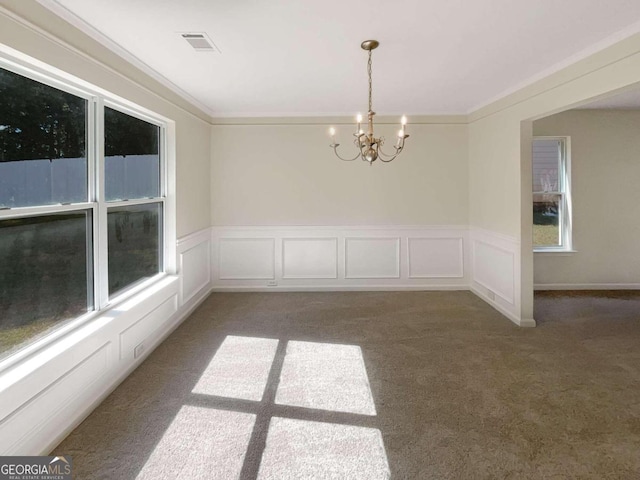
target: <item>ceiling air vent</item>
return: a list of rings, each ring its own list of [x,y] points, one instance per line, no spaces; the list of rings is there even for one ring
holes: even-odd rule
[[[181,36],[192,46],[194,50],[201,52],[216,52],[218,51],[213,42],[209,39],[207,35],[203,33],[182,33]]]

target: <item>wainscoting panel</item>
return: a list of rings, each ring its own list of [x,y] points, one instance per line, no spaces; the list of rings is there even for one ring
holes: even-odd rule
[[[472,273],[471,290],[517,324],[523,326],[535,326],[535,322],[531,319],[521,320],[520,301],[520,245],[516,238],[480,229],[475,228],[470,231],[471,241]]]
[[[409,290],[468,289],[470,278],[465,252],[469,230],[464,226],[321,226],[311,227],[289,226],[232,227],[212,227],[212,282],[214,291],[271,291],[366,290]],[[410,242],[414,251],[409,254]]]
[[[78,394],[78,385],[83,386],[85,390],[101,379],[107,370],[109,362],[110,344],[108,342],[87,358],[82,360],[70,371],[60,377],[53,383],[21,407],[21,409],[0,425],[0,450],[3,455],[14,455],[25,454],[25,446],[32,437],[58,434],[60,432],[48,432],[53,424],[57,428],[56,416],[66,407],[73,402]]]
[[[478,283],[501,297],[510,304],[514,305],[514,266],[515,260],[514,253],[481,240],[475,240],[473,244],[474,272],[474,280]]]
[[[200,293],[209,289],[211,285],[211,238],[209,229],[207,229],[180,240],[177,248],[180,276],[180,305],[184,305],[193,299]]]
[[[464,243],[462,237],[452,238],[419,238],[413,237],[408,239],[409,273],[409,278],[460,278],[464,277]]]
[[[154,332],[154,330],[162,330],[165,323],[169,321],[178,308],[178,301],[177,296],[173,296],[164,302],[154,310],[120,333],[120,360],[134,360],[134,351],[135,347],[146,339],[150,332]]]
[[[337,238],[286,238],[282,240],[282,279],[336,279],[338,274],[337,257]]]
[[[275,275],[275,240],[271,238],[220,238],[218,242],[218,280],[242,280],[273,279]]]
[[[345,239],[345,278],[354,279],[400,278],[400,238],[356,238],[353,237]]]

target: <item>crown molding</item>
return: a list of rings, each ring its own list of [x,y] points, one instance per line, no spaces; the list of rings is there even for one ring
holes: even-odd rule
[[[354,125],[354,116],[340,115],[333,115],[329,116],[323,115],[293,116],[288,115],[274,116],[257,116],[253,117],[247,117],[243,116],[235,117],[212,117],[211,121],[212,125],[320,125],[325,126],[330,124],[337,125]],[[408,125],[464,125],[468,123],[468,115],[415,115],[413,116],[408,116]],[[375,125],[399,125],[399,116],[380,115],[375,118]]]

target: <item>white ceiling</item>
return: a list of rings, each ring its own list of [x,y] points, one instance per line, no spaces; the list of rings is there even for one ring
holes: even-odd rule
[[[373,56],[374,109],[380,114],[464,114],[611,43],[640,30],[640,0],[348,0],[38,0],[97,36],[103,35],[172,83],[215,116],[334,115],[365,111],[367,99],[366,53],[359,48],[362,41],[373,37],[382,43]],[[206,32],[222,53],[195,53],[178,32]]]

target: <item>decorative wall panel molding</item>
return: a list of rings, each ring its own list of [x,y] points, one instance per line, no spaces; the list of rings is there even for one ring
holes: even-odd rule
[[[442,238],[427,238],[409,237],[408,242],[409,268],[409,278],[464,278],[464,242],[462,237]]]
[[[506,250],[481,240],[474,239],[473,243],[474,275],[474,281],[485,287],[501,297],[510,304],[514,304],[514,286],[515,259],[514,252]]]
[[[201,292],[210,288],[211,282],[211,238],[210,229],[207,229],[178,241],[178,261],[180,276],[180,304],[184,305],[194,298]]]
[[[178,305],[177,296],[174,295],[148,314],[120,333],[120,340],[119,344],[120,348],[120,360],[135,360],[134,351],[135,347],[145,340],[154,329],[160,330],[171,319],[173,314],[177,311]]]
[[[463,226],[323,226],[316,227],[280,226],[257,227],[212,227],[213,259],[213,290],[261,291],[278,290],[285,291],[312,290],[397,290],[468,289],[470,279],[465,252],[469,230]],[[253,266],[244,265],[251,258]],[[245,273],[251,269],[255,270],[251,276]],[[274,270],[268,269],[274,259]],[[235,247],[238,242],[242,247]]]
[[[520,244],[515,238],[481,229],[473,228],[470,232],[471,246],[470,250],[472,269],[470,286],[471,290],[517,324],[522,325],[520,306]]]
[[[336,279],[338,275],[337,238],[284,238],[282,241],[282,279]]]
[[[273,279],[275,275],[275,240],[271,238],[220,238],[218,242],[218,280],[240,280]]]
[[[350,237],[345,239],[345,278],[350,279],[355,279],[400,278],[400,237],[384,238],[385,237],[376,238]]]
[[[28,452],[32,441],[43,437],[47,438],[59,433],[57,431],[59,419],[55,418],[69,405],[73,403],[78,393],[98,382],[109,366],[110,343],[106,343],[87,358],[79,361],[76,366],[68,372],[60,376],[50,385],[24,404],[20,410],[0,424],[0,450],[3,455],[23,455]],[[84,387],[78,391],[79,384]]]

